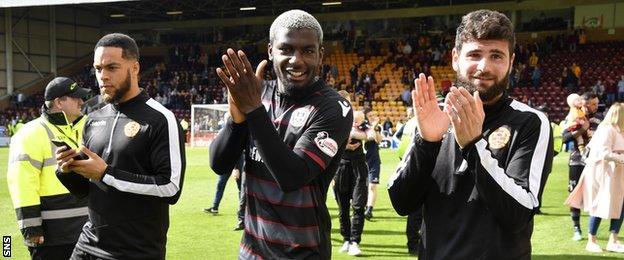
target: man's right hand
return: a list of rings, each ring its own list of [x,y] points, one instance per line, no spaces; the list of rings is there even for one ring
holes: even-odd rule
[[[241,112],[239,108],[238,108],[233,100],[231,95],[228,92],[228,100],[229,112],[233,122],[238,124],[243,123],[246,119],[245,114]]]
[[[449,128],[450,120],[446,114],[442,111],[438,105],[436,97],[434,79],[430,75],[427,79],[424,74],[420,73],[419,77],[415,81],[415,89],[411,92],[413,104],[413,108],[417,121],[417,125],[420,136],[426,141],[433,142],[439,142]]]
[[[42,235],[40,236],[32,236],[28,238],[27,238],[29,242],[36,244],[43,244],[44,242],[44,236]]]

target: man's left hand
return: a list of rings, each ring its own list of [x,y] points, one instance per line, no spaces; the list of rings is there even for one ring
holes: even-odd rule
[[[462,87],[458,88],[452,87],[445,100],[445,111],[450,119],[453,127],[453,131],[456,141],[461,148],[463,148],[476,139],[482,134],[482,129],[485,116],[482,101],[477,90],[471,96],[466,89]]]
[[[81,152],[88,156],[88,159],[82,160],[74,160],[70,166],[70,170],[75,172],[83,176],[83,177],[95,180],[101,180],[106,169],[108,165],[102,158],[95,153],[91,151],[86,147],[82,147]]]

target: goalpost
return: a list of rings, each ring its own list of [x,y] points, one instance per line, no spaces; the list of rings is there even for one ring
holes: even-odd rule
[[[191,130],[190,143],[191,147],[208,147],[219,131],[225,123],[225,115],[228,110],[228,104],[194,104],[191,108],[191,122],[190,126]]]

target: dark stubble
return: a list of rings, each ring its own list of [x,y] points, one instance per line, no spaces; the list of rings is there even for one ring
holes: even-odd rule
[[[488,102],[499,96],[507,87],[509,83],[509,69],[503,78],[499,81],[495,81],[493,85],[487,89],[485,88],[474,85],[467,77],[463,76],[458,73],[457,75],[457,79],[455,82],[455,86],[459,88],[459,87],[463,87],[471,93],[471,94],[478,90],[480,98],[484,102]],[[491,78],[491,75],[487,74],[482,74],[481,77],[486,77]]]
[[[114,93],[112,97],[104,92],[104,88],[101,88],[101,94],[103,98],[106,103],[119,103],[119,102],[123,97],[127,93],[128,93],[131,87],[131,76],[130,71],[128,68],[126,78],[120,86]]]

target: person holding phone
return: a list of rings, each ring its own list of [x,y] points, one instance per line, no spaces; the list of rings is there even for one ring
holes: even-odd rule
[[[139,50],[134,39],[125,34],[111,33],[102,37],[95,46],[93,64],[102,99],[107,103],[104,107],[90,113],[84,128],[83,147],[79,149],[56,150],[57,178],[77,197],[89,197],[89,220],[84,226],[70,259],[164,259],[166,254],[167,233],[169,225],[169,205],[177,203],[181,193],[186,162],[184,151],[184,137],[180,126],[173,113],[152,98],[139,87]],[[81,151],[89,158],[83,160],[75,160]]]
[[[55,176],[56,162],[54,155],[56,148],[51,141],[59,142],[70,148],[77,148],[81,142],[83,129],[86,117],[82,115],[81,110],[83,99],[87,97],[89,90],[79,87],[77,83],[66,77],[57,77],[47,84],[44,96],[45,102],[42,108],[43,113],[40,117],[28,123],[18,132],[13,136],[11,141],[7,179],[9,190],[16,213],[18,225],[28,247],[32,259],[68,259],[71,254],[83,225],[88,219],[87,200],[74,197],[69,192],[59,181]]]

